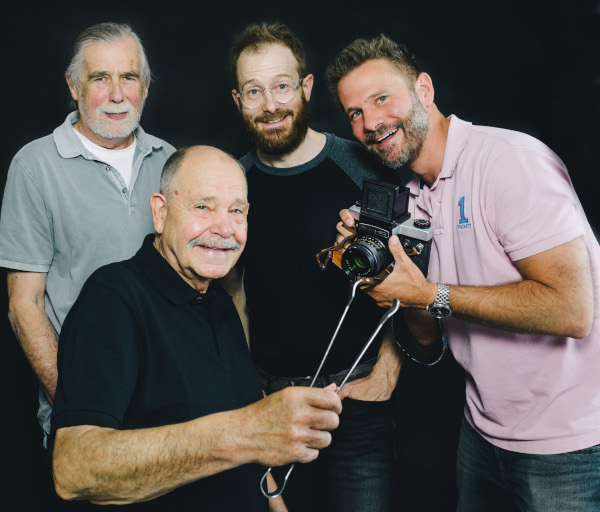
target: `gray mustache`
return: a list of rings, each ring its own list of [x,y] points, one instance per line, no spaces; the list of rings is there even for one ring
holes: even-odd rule
[[[192,240],[188,244],[188,248],[192,248],[196,246],[200,246],[210,248],[224,249],[237,250],[240,248],[240,244],[233,238],[224,238],[217,235],[207,237],[198,237]]]
[[[367,145],[375,143],[377,139],[392,129],[396,129],[400,130],[405,131],[405,127],[403,121],[399,121],[394,125],[386,125],[382,126],[375,131],[368,134],[363,138],[363,144]]]

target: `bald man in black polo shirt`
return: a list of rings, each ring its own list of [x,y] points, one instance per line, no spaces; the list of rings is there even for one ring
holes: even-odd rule
[[[91,276],[63,326],[59,347],[59,380],[52,423],[55,434],[53,465],[57,493],[66,500],[88,500],[102,505],[136,503],[132,508],[159,510],[264,511],[269,507],[258,486],[266,465],[275,466],[295,461],[308,462],[332,440],[329,431],[337,427],[341,403],[334,389],[289,388],[263,399],[247,349],[241,322],[230,297],[213,280],[224,276],[234,265],[245,246],[247,229],[247,184],[238,162],[216,148],[198,147],[176,151],[166,163],[161,179],[161,193],[152,195],[151,203],[156,235],[149,235],[133,259],[103,267]],[[273,510],[282,504],[272,500]]]

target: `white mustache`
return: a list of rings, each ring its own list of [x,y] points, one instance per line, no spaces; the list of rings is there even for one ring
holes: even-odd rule
[[[218,235],[207,237],[200,236],[188,242],[188,248],[192,248],[196,246],[200,246],[208,248],[219,249],[237,250],[240,248],[240,244],[232,237],[228,238],[224,238]]]
[[[105,103],[97,107],[96,111],[100,113],[115,114],[130,113],[134,111],[133,107],[129,101],[127,101],[116,105],[112,105],[108,103]]]

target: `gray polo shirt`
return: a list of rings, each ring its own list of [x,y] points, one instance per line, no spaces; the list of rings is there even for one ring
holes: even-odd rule
[[[16,155],[10,164],[0,217],[0,266],[11,269],[47,273],[45,301],[45,311],[57,335],[70,308],[75,301],[84,283],[94,270],[109,263],[131,258],[140,247],[145,235],[154,231],[149,203],[150,194],[158,191],[160,174],[165,161],[175,150],[171,145],[144,132],[140,126],[136,131],[136,148],[129,190],[124,184],[118,173],[108,165],[96,159],[81,143],[72,128],[79,118],[79,112],[72,112],[52,134],[27,144]],[[49,432],[49,406],[47,402],[37,415],[45,431]]]

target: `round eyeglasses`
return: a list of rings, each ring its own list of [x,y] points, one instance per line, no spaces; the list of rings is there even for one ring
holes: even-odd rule
[[[270,88],[265,89],[257,86],[250,87],[244,90],[240,93],[236,93],[236,95],[244,106],[249,109],[255,109],[263,105],[267,92],[270,92],[274,101],[284,104],[293,100],[296,95],[296,90],[301,83],[303,79],[301,79],[294,83],[285,81],[277,83]]]

